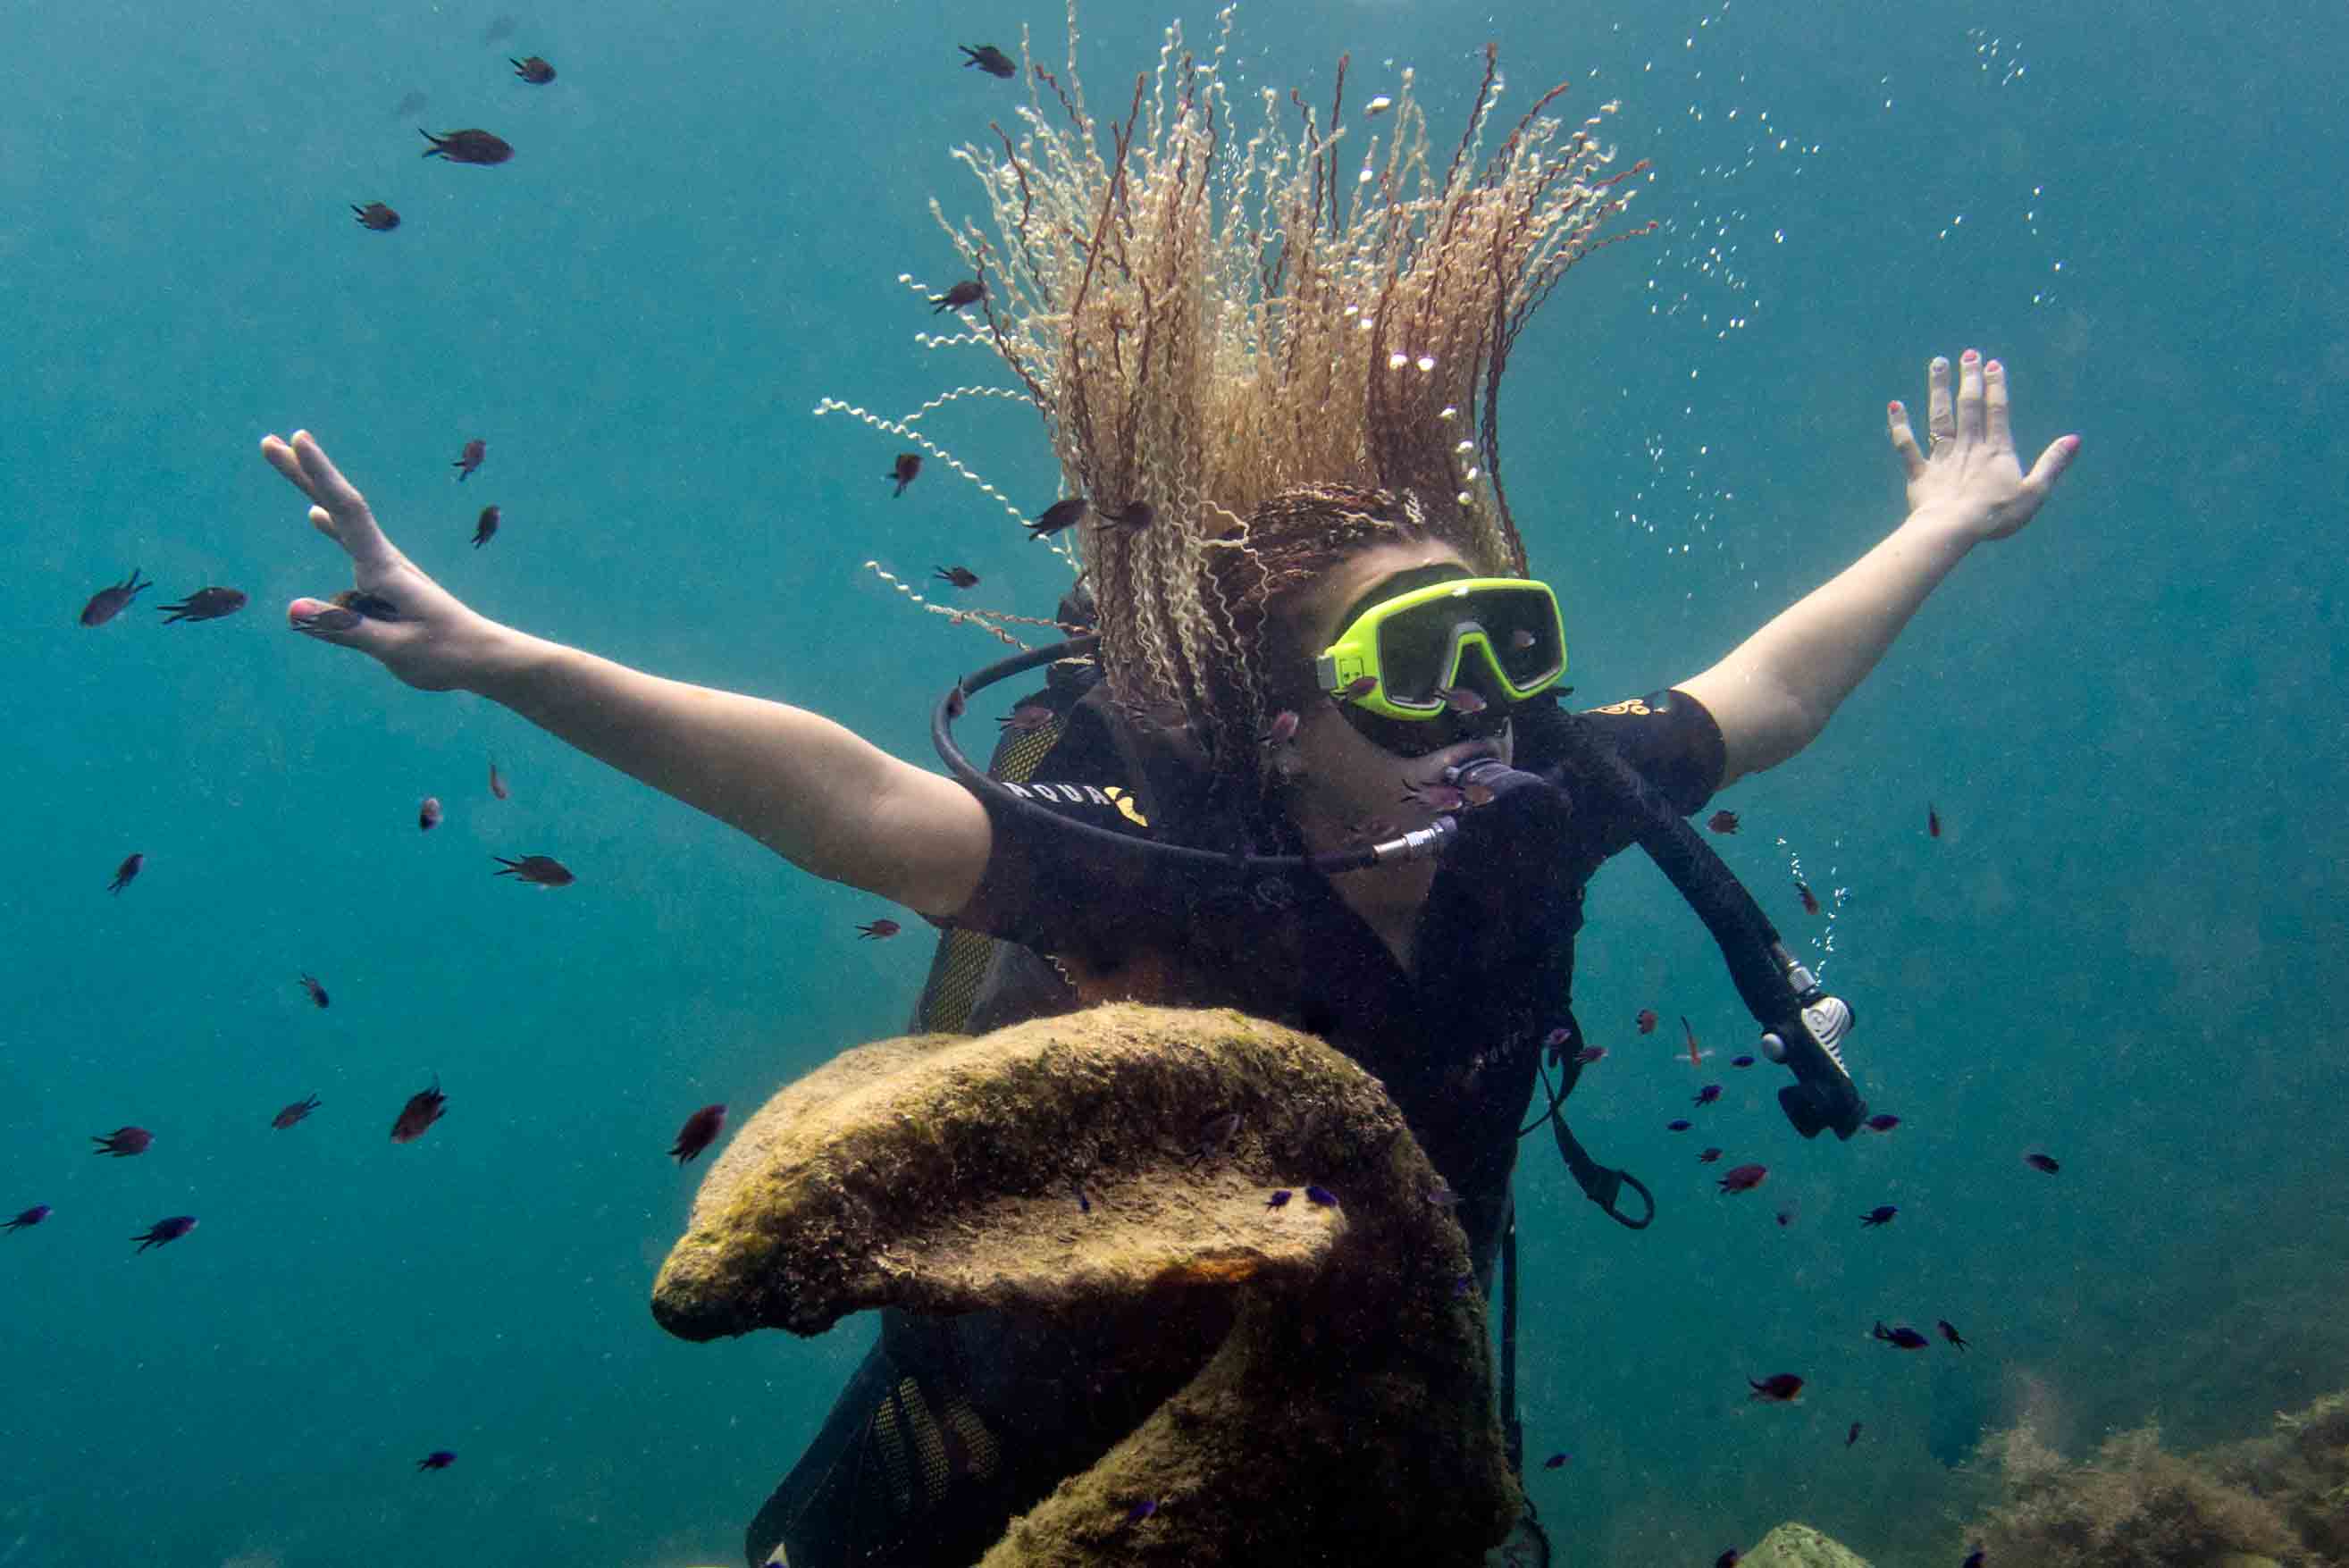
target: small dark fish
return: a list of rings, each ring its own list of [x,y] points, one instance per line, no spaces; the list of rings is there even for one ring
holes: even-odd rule
[[[1716,834],[1730,835],[1734,834],[1739,830],[1740,820],[1736,812],[1725,809],[1715,812],[1707,820],[1706,826]]]
[[[279,1130],[290,1129],[304,1119],[322,1104],[317,1095],[313,1094],[301,1100],[288,1104],[274,1115],[270,1124],[273,1129]]]
[[[1468,803],[1466,794],[1460,787],[1437,780],[1421,784],[1407,784],[1399,799],[1403,803],[1418,805],[1430,811],[1441,814],[1461,811]]]
[[[978,575],[961,565],[937,567],[934,569],[934,576],[957,589],[967,589],[978,586],[981,580]]]
[[[140,873],[143,866],[143,852],[134,852],[127,857],[119,865],[107,890],[111,893],[118,893],[129,885]]]
[[[1071,1190],[1079,1205],[1081,1215],[1090,1214],[1092,1206],[1089,1197],[1081,1183],[1071,1181]]]
[[[958,49],[967,57],[964,62],[965,68],[976,67],[989,75],[1000,78],[1009,78],[1017,75],[1018,66],[998,47],[990,44],[975,47],[957,45]]]
[[[47,1204],[37,1204],[19,1212],[16,1217],[0,1225],[0,1232],[11,1232],[37,1225],[47,1219],[52,1212],[51,1206]]]
[[[1854,1421],[1849,1425],[1845,1444],[1847,1449],[1857,1444],[1862,1432],[1863,1427],[1861,1422]]]
[[[1426,1194],[1427,1202],[1435,1206],[1449,1209],[1458,1207],[1463,1201],[1461,1196],[1449,1183],[1447,1180],[1439,1174],[1433,1186]]]
[[[891,918],[884,917],[857,926],[860,939],[882,940],[897,935],[902,928],[899,923]]]
[[[1723,1150],[1718,1147],[1708,1147],[1701,1151],[1697,1159],[1700,1163],[1710,1164],[1717,1162],[1723,1156]]]
[[[1018,706],[1009,714],[999,718],[999,728],[1008,733],[1016,734],[1031,733],[1048,727],[1053,720],[1055,716],[1050,707],[1039,703],[1024,703]]]
[[[406,1143],[419,1140],[445,1112],[446,1096],[439,1089],[437,1074],[430,1088],[410,1096],[397,1118],[390,1133],[390,1140],[396,1143]]]
[[[460,450],[460,457],[451,464],[457,470],[456,479],[461,482],[481,465],[486,454],[485,439],[475,438],[465,442]]]
[[[1236,1110],[1219,1114],[1201,1126],[1191,1163],[1195,1164],[1203,1161],[1219,1156],[1238,1130],[1242,1121],[1241,1114]]]
[[[419,129],[432,144],[422,156],[429,158],[438,156],[452,162],[486,166],[504,163],[512,156],[513,149],[502,139],[485,130],[471,128],[439,135]]]
[[[922,459],[918,453],[907,452],[898,454],[894,462],[892,471],[884,478],[894,480],[895,485],[893,497],[901,497],[909,484],[916,478],[921,469]]]
[[[1709,1084],[1702,1087],[1697,1094],[1693,1099],[1692,1103],[1699,1106],[1710,1105],[1717,1101],[1722,1094],[1722,1086],[1715,1084]]]
[[[1340,1207],[1340,1201],[1334,1193],[1321,1186],[1309,1184],[1304,1191],[1309,1202],[1318,1206]]]
[[[1352,701],[1370,695],[1378,688],[1379,681],[1377,676],[1366,674],[1356,677],[1331,694],[1334,701]]]
[[[1544,1460],[1543,1469],[1552,1470],[1562,1469],[1568,1461],[1569,1456],[1562,1451],[1551,1455]]]
[[[1676,1119],[1667,1123],[1668,1130],[1675,1133],[1683,1132],[1692,1129],[1694,1123],[1685,1119]]]
[[[1473,716],[1484,712],[1488,706],[1482,696],[1469,688],[1454,686],[1437,686],[1432,689],[1451,711],[1464,716]]]
[[[1901,1124],[1902,1117],[1890,1113],[1880,1113],[1869,1116],[1863,1124],[1868,1130],[1877,1133],[1888,1133]]]
[[[1294,710],[1284,709],[1277,713],[1271,723],[1259,738],[1261,744],[1268,746],[1288,745],[1295,740],[1299,723],[1299,717]]]
[[[388,117],[393,119],[406,119],[419,112],[429,102],[427,96],[422,91],[411,90],[401,98]]]
[[[1576,1053],[1574,1059],[1579,1065],[1587,1066],[1591,1065],[1604,1058],[1608,1053],[1606,1047],[1591,1045],[1583,1047]]]
[[[1749,1384],[1754,1391],[1748,1398],[1771,1402],[1793,1402],[1799,1398],[1804,1384],[1802,1377],[1788,1373],[1779,1373],[1759,1381],[1749,1378]]]
[[[1872,1329],[1872,1336],[1903,1350],[1925,1349],[1929,1343],[1926,1336],[1909,1326],[1902,1325],[1889,1328],[1879,1320]]]
[[[1085,515],[1089,504],[1084,497],[1071,497],[1057,500],[1034,520],[1023,524],[1033,539],[1041,539],[1075,524]]]
[[[723,1128],[727,1108],[722,1102],[703,1107],[692,1113],[683,1124],[669,1152],[681,1165],[689,1162],[708,1149],[719,1136]]]
[[[196,622],[225,617],[243,608],[247,602],[247,595],[236,588],[222,586],[206,586],[177,603],[157,606],[166,616],[166,624],[182,621]]]
[[[330,603],[365,618],[395,623],[402,618],[398,604],[379,593],[354,589],[342,591],[331,596]]]
[[[2056,1159],[2041,1152],[2031,1152],[2023,1156],[2024,1162],[2038,1171],[2050,1175],[2057,1173],[2061,1168]]]
[[[298,983],[305,990],[317,1007],[323,1009],[329,1006],[329,995],[322,985],[311,975],[305,973],[299,976]]]
[[[1466,1274],[1462,1274],[1454,1278],[1450,1294],[1454,1300],[1463,1299],[1471,1294],[1474,1284],[1472,1276]]]
[[[968,280],[952,284],[943,294],[929,297],[935,315],[949,310],[959,310],[986,297],[987,290],[983,280]]]
[[[438,797],[427,797],[420,802],[418,813],[418,824],[419,830],[428,831],[439,824],[442,818],[442,808]]]
[[[509,791],[501,776],[493,758],[489,762],[489,788],[494,799],[502,801],[509,799]]]
[[[1134,500],[1120,511],[1099,512],[1102,527],[1106,528],[1113,526],[1138,532],[1151,526],[1155,519],[1154,508],[1145,501]]]
[[[1973,1546],[1961,1564],[1961,1568],[1983,1568],[1986,1554],[1985,1550],[1982,1545],[1978,1544]]]
[[[346,632],[359,626],[366,618],[358,613],[336,604],[314,612],[292,614],[289,628],[301,632]]]
[[[1268,1209],[1278,1209],[1284,1207],[1290,1202],[1293,1195],[1290,1190],[1275,1190],[1267,1199],[1265,1205]]]
[[[1755,1065],[1756,1058],[1749,1054],[1742,1054],[1732,1058],[1730,1064],[1734,1068],[1749,1068]]]
[[[79,624],[86,627],[94,627],[109,622],[140,593],[152,586],[151,582],[141,582],[136,567],[122,583],[100,590],[88,600],[79,616]]]
[[[1639,1034],[1645,1035],[1652,1033],[1658,1026],[1660,1016],[1651,1009],[1642,1008],[1636,1016],[1635,1022]]]
[[[1742,1560],[1742,1554],[1739,1549],[1733,1547],[1725,1550],[1716,1558],[1713,1568],[1735,1568]]]
[[[419,1471],[445,1470],[453,1464],[457,1455],[451,1450],[435,1450],[416,1462],[416,1469]]]
[[[181,1215],[159,1220],[148,1231],[129,1239],[139,1242],[138,1252],[142,1253],[151,1246],[160,1246],[181,1238],[196,1228],[198,1222],[194,1216]]]
[[[97,1146],[92,1152],[120,1158],[135,1156],[145,1152],[151,1145],[154,1137],[149,1130],[136,1126],[125,1126],[109,1134],[92,1136],[92,1140]]]
[[[494,504],[484,508],[478,516],[475,530],[471,537],[472,547],[478,549],[489,542],[498,532],[502,518],[501,509]]]
[[[1701,1068],[1703,1057],[1713,1053],[1701,1049],[1692,1026],[1683,1015],[1681,1020],[1683,1026],[1688,1060],[1692,1068]]]
[[[1928,818],[1929,838],[1939,839],[1941,835],[1941,826],[1938,812],[1934,806],[1929,802]]]
[[[1789,1228],[1798,1214],[1798,1207],[1791,1203],[1776,1212],[1775,1222],[1780,1228]]]
[[[493,875],[512,876],[523,882],[545,888],[556,888],[571,884],[575,879],[573,873],[552,857],[533,854],[514,861],[493,855],[502,868]]]
[[[371,231],[384,232],[397,229],[401,223],[400,216],[395,209],[381,201],[373,201],[364,205],[351,204],[358,225]]]
[[[1936,1327],[1946,1342],[1961,1350],[1968,1348],[1968,1342],[1948,1319],[1937,1319]]]
[[[1124,1522],[1128,1526],[1137,1524],[1152,1517],[1157,1511],[1159,1505],[1155,1500],[1145,1499],[1135,1501],[1125,1511]]]
[[[1808,915],[1818,915],[1821,912],[1820,903],[1810,888],[1799,879],[1795,879],[1794,884],[1800,897],[1804,910]]]
[[[543,57],[535,55],[523,58],[510,60],[519,78],[532,85],[544,85],[554,80],[556,77],[555,68]]]
[[[1767,1166],[1756,1163],[1749,1163],[1732,1168],[1723,1174],[1718,1183],[1720,1191],[1729,1193],[1740,1193],[1752,1191],[1762,1184],[1767,1174]],[[1790,1216],[1790,1212],[1782,1212],[1784,1215]]]
[[[1896,1205],[1883,1204],[1873,1208],[1860,1218],[1863,1228],[1879,1227],[1888,1224],[1897,1216],[1899,1210]]]

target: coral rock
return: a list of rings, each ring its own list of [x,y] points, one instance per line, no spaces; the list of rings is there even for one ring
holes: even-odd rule
[[[1236,1324],[1193,1379],[1090,1470],[1064,1480],[983,1558],[986,1568],[1182,1563],[1200,1568],[1314,1560],[1474,1568],[1515,1521],[1520,1503],[1492,1408],[1482,1299],[1454,1288],[1469,1269],[1464,1237],[1443,1208],[1424,1201],[1435,1174],[1375,1078],[1316,1038],[1232,1012],[1116,1005],[1013,1026],[985,1037],[912,1036],[851,1050],[780,1093],[749,1120],[710,1172],[654,1290],[654,1315],[670,1332],[698,1341],[771,1326],[811,1336],[854,1312],[889,1305],[936,1315],[978,1310],[1072,1315],[1227,1295]],[[1267,1191],[1313,1183],[1338,1193],[1341,1205],[1266,1207]],[[1203,1141],[1203,1128],[1236,1111],[1237,1130]]]
[[[1774,1529],[1753,1550],[1741,1555],[1740,1568],[1868,1568],[1865,1560],[1816,1529],[1798,1522],[1788,1522]]]

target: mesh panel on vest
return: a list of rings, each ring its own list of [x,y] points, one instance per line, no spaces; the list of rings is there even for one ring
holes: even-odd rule
[[[991,957],[995,940],[980,932],[955,930],[942,934],[912,1024],[912,1032],[965,1032],[978,990]],[[1067,720],[1057,717],[1049,723],[1026,732],[1006,732],[995,748],[988,771],[994,779],[1024,784],[1059,738]]]

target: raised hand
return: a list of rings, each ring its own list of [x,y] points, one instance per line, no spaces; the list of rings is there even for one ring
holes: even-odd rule
[[[505,629],[471,611],[422,572],[387,539],[362,494],[342,475],[308,431],[297,430],[289,441],[271,434],[260,443],[264,458],[313,502],[308,514],[312,526],[342,547],[351,561],[354,590],[347,604],[309,597],[297,598],[288,605],[289,624],[311,637],[365,652],[409,686],[431,691],[469,687],[483,671]]]
[[[1900,401],[1889,404],[1889,438],[1905,466],[1909,512],[1934,514],[1974,541],[2002,539],[2019,531],[2032,519],[2080,448],[2080,437],[2069,434],[2051,442],[2027,474],[2022,470],[2011,434],[2009,398],[2004,368],[1998,360],[1984,361],[1970,348],[1961,356],[1959,384],[1952,398],[1948,359],[1937,356],[1929,366],[1929,454],[1920,449]]]

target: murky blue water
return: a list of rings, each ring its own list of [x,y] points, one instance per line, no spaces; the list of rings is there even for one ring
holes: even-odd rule
[[[974,204],[948,149],[1009,112],[1011,87],[956,67],[956,42],[1017,43],[1016,9],[534,4],[492,43],[493,5],[157,6],[99,3],[11,15],[0,36],[1,655],[7,670],[9,849],[0,969],[0,1210],[54,1204],[47,1224],[1,1239],[0,1564],[736,1562],[741,1523],[813,1429],[867,1331],[690,1347],[660,1334],[644,1304],[694,1183],[662,1151],[694,1106],[759,1099],[839,1048],[901,1026],[927,945],[854,939],[886,905],[810,877],[471,697],[424,696],[282,629],[285,601],[347,583],[254,444],[264,431],[317,430],[408,551],[485,613],[661,673],[804,703],[918,758],[928,700],[992,645],[907,611],[859,564],[971,563],[1004,605],[1042,613],[1066,579],[942,469],[891,500],[886,438],[810,412],[828,394],[894,413],[989,371],[914,346],[928,316],[893,280],[954,273],[925,199]],[[1694,921],[1636,856],[1601,875],[1576,994],[1606,1061],[1572,1108],[1585,1139],[1655,1185],[1663,1216],[1636,1237],[1592,1214],[1541,1146],[1526,1147],[1525,1408],[1541,1511],[1575,1563],[1697,1561],[1801,1515],[1889,1563],[1947,1561],[1978,1491],[1943,1462],[2026,1406],[2071,1443],[2158,1413],[2186,1440],[2217,1440],[2343,1382],[2337,995],[2344,992],[2341,435],[2349,344],[2337,117],[2323,109],[2349,29],[2334,8],[2158,5],[1379,5],[1320,1],[1243,11],[1239,75],[1325,97],[1340,50],[1365,94],[1414,64],[1438,129],[1456,124],[1495,37],[1516,105],[1564,77],[1657,172],[1638,210],[1664,227],[1577,269],[1512,362],[1506,476],[1535,562],[1567,603],[1580,693],[1601,701],[1690,676],[1899,520],[1882,404],[1921,400],[1924,360],[1976,345],[2010,364],[2023,446],[2080,430],[2083,456],[2030,530],[1967,561],[1808,754],[1726,796],[1746,830],[1722,847],[1859,1010],[1853,1060],[1896,1135],[1802,1145],[1743,1076],[1704,1134],[1668,1135],[1695,1077],[1629,1026],[1651,1005],[1730,1054],[1743,1016]],[[1008,407],[940,429],[957,453],[1018,497],[1054,493],[1032,419]],[[1086,15],[1082,64],[1102,102],[1154,57],[1165,12],[1101,3]],[[415,127],[489,126],[521,150],[498,170],[423,161]],[[1764,1192],[1723,1201],[1693,1157],[1701,1135],[1774,1165]],[[1974,1346],[1903,1356],[1868,1339],[1871,1322],[1948,1316]],[[164,627],[153,605],[210,583],[254,595],[235,619]],[[73,624],[84,598],[137,564],[158,590],[103,630]],[[492,854],[555,853],[580,883],[546,894],[492,878]],[[448,1118],[412,1146],[384,1137],[402,1100],[439,1074]],[[1744,1378],[1794,1368],[1812,1380],[1800,1408],[1750,1407]],[[86,1139],[129,1122],[157,1133],[137,1161],[93,1160]],[[138,1257],[124,1239],[177,1212],[203,1221],[188,1240]],[[349,204],[385,200],[407,220],[392,235],[357,229]],[[504,62],[533,51],[562,76],[533,90]],[[283,1133],[269,1114],[312,1091],[323,1109]],[[1832,921],[1791,907],[1796,858]],[[448,464],[477,435],[489,461],[460,487]],[[480,552],[466,539],[492,501],[504,531]],[[1057,57],[1060,17],[1023,14]]]

